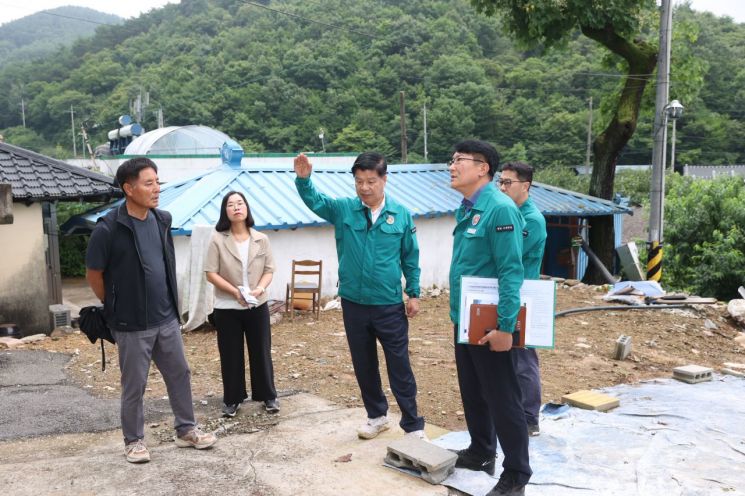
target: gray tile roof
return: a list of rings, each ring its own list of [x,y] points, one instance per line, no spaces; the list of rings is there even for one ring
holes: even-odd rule
[[[121,191],[113,185],[113,178],[78,167],[63,162],[28,150],[5,143],[0,143],[0,183],[10,183],[14,200],[40,201],[45,200],[68,200],[85,199],[106,200],[113,196],[120,196]]]

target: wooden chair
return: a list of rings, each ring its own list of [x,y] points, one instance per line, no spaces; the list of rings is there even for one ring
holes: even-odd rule
[[[303,300],[310,300],[311,304],[311,309],[316,315],[316,319],[320,318],[320,299],[322,283],[322,260],[293,260],[292,265],[291,281],[287,284],[285,306],[285,312],[289,310],[291,321],[294,317],[295,303],[296,299]],[[309,276],[311,280],[297,280],[297,276]],[[297,294],[303,295],[297,299]]]

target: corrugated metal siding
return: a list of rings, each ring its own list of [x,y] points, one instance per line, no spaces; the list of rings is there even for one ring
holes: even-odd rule
[[[621,245],[623,241],[623,216],[627,214],[614,214],[614,246],[617,247]],[[587,255],[581,248],[578,252],[577,265],[577,279],[581,280],[584,276],[589,262]],[[588,238],[583,233],[583,237]]]
[[[160,208],[167,210],[173,215],[173,227],[176,234],[189,234],[195,224],[215,224],[218,218],[221,201],[225,193],[232,190],[242,191],[247,196],[257,229],[293,229],[298,227],[328,224],[309,210],[300,199],[294,186],[295,172],[288,168],[235,169],[223,167],[182,182],[164,186],[161,195]],[[462,196],[450,187],[449,173],[445,165],[391,165],[389,169],[386,193],[408,208],[414,217],[433,217],[453,214],[460,204]],[[545,215],[585,217],[629,212],[630,210],[607,201],[545,185],[535,183],[530,191],[536,205]],[[312,177],[314,185],[319,191],[333,198],[355,196],[353,177],[347,168],[314,169]],[[86,221],[91,226],[104,211],[86,214]]]

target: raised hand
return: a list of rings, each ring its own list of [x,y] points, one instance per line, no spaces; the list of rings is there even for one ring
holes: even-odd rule
[[[297,176],[301,178],[306,178],[310,176],[312,171],[312,165],[307,157],[301,152],[294,160],[294,169]]]

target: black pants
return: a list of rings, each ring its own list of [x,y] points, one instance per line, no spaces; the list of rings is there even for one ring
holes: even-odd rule
[[[376,343],[376,339],[380,341],[384,352],[390,386],[402,414],[399,426],[406,432],[424,429],[424,418],[417,415],[416,396],[416,383],[410,363],[408,351],[408,320],[406,316],[403,303],[394,305],[363,305],[342,299],[343,318],[354,370],[368,418],[376,418],[387,414],[388,403],[382,389]]]
[[[541,405],[541,385],[539,363],[538,355],[535,349],[529,348],[514,348],[511,352],[514,369],[520,385],[522,394],[524,411],[526,416],[526,420],[528,424],[537,426],[539,423],[539,413]]]
[[[456,363],[459,383],[466,421],[471,440],[470,450],[474,453],[485,457],[494,455],[497,447],[497,438],[504,454],[503,467],[505,471],[513,473],[519,483],[527,483],[532,473],[529,463],[529,442],[520,386],[513,365],[511,352],[493,352],[486,346],[458,344],[457,339],[458,330],[455,325],[454,339]]]
[[[224,391],[223,400],[225,404],[238,404],[248,397],[246,388],[244,350],[243,344],[244,336],[248,348],[251,388],[251,399],[255,401],[263,401],[276,398],[271,353],[271,335],[268,305],[266,303],[254,308],[242,310],[222,309],[215,309],[214,318],[217,331],[217,340],[221,363],[221,369]]]

